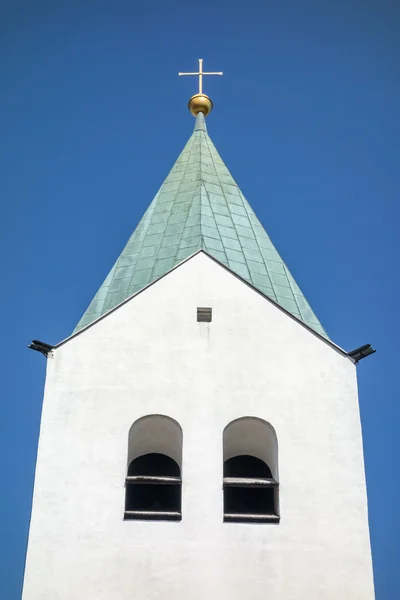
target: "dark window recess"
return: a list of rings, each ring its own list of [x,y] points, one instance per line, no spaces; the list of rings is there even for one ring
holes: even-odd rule
[[[272,478],[272,474],[267,464],[263,461],[255,457],[248,455],[239,455],[224,462],[224,477],[255,478]]]
[[[180,477],[180,469],[177,463],[169,457],[165,455],[157,453],[151,453],[140,456],[131,462],[128,469],[128,476],[133,476],[137,475],[146,476],[163,476]]]
[[[224,464],[224,522],[237,522],[276,523],[280,521],[277,512],[278,490],[278,483],[273,479],[271,471],[266,463],[259,459],[248,455],[240,455],[227,460]]]
[[[180,486],[171,485],[149,484],[142,483],[127,485],[126,496],[126,510],[160,512],[181,512],[181,501]]]
[[[211,322],[212,320],[212,308],[201,307],[197,307],[197,321],[200,322]]]
[[[177,463],[165,454],[151,453],[142,456],[132,461],[128,468],[128,475],[126,481],[125,519],[130,520],[136,519],[145,520],[181,520],[181,486],[180,469]]]
[[[224,487],[224,494],[225,513],[245,514],[256,515],[267,515],[274,514],[274,488],[260,488],[238,487]]]

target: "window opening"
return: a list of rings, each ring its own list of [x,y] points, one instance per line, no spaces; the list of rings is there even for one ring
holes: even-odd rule
[[[197,321],[200,322],[211,322],[212,320],[212,308],[202,307],[198,307],[197,310]]]
[[[278,509],[279,495],[279,484],[277,480],[277,444],[275,432],[271,426],[262,420],[250,417],[246,417],[230,423],[224,432],[224,457],[223,480],[224,514],[224,522],[256,523],[279,523],[280,519]]]
[[[159,415],[153,415],[139,420],[132,426],[129,436],[128,466],[126,481],[125,507],[124,516],[125,520],[162,520],[181,521],[181,468],[177,461],[181,462],[182,442],[182,433],[178,424],[170,418]],[[159,450],[154,452],[148,451],[153,449]],[[170,453],[174,458],[165,453]]]
[[[278,484],[273,478],[268,465],[259,459],[248,455],[242,455],[227,460],[224,464],[224,520],[240,522],[275,522],[277,517],[275,510],[275,488]]]
[[[152,453],[137,458],[130,463],[126,480],[126,494],[125,519],[181,520],[181,484],[180,469],[176,462],[167,456],[156,453]]]

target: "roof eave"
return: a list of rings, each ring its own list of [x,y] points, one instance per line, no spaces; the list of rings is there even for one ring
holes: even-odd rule
[[[347,352],[329,339],[320,334],[300,319],[281,306],[274,300],[269,297],[217,259],[204,249],[199,249],[159,277],[128,297],[120,303],[78,331],[72,334],[52,347],[51,345],[52,350],[56,350],[65,344],[83,333],[92,327],[138,295],[142,293],[162,279],[198,254],[203,253],[216,263],[233,275],[276,307],[290,318],[306,329],[315,336],[333,349],[349,359],[354,365],[358,362]]]

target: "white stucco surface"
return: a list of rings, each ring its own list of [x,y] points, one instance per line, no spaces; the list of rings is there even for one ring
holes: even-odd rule
[[[102,320],[57,349],[48,362],[23,600],[290,600],[370,600],[374,598],[361,435],[355,366],[346,358],[201,252]],[[269,422],[276,431],[279,449],[280,525],[222,523],[222,499],[223,431],[230,422],[242,416],[254,416]],[[148,414],[166,414],[179,423],[183,433],[182,474],[182,522],[123,521],[129,431],[134,421]],[[212,323],[197,323],[196,307],[213,307]]]

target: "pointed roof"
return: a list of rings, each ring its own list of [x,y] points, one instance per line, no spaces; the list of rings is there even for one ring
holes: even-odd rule
[[[153,281],[166,274],[169,270],[200,249],[204,250],[317,332],[327,337],[325,332],[255,214],[219,155],[207,132],[204,116],[200,111],[197,116],[193,133],[168,176],[148,208],[124,249],[76,327],[75,332],[80,330]]]

